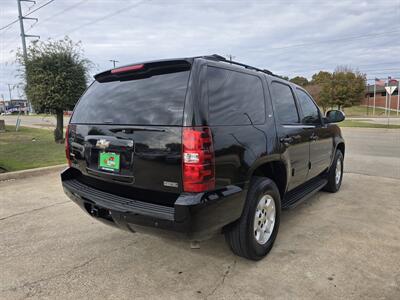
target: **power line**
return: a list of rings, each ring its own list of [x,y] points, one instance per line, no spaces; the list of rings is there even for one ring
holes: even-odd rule
[[[396,30],[389,31],[378,33],[372,34],[368,34],[356,35],[343,38],[324,40],[312,42],[299,44],[291,45],[280,47],[273,47],[269,49],[274,50],[278,50],[290,48],[302,47],[317,44],[323,43],[327,43],[343,41],[347,41],[357,39],[361,39],[365,38],[370,37],[385,35],[392,33],[396,33],[400,32],[400,28]]]
[[[367,71],[360,72],[368,75],[367,81],[372,80],[374,79],[370,78],[369,79],[370,75],[372,77],[380,77],[388,75],[388,74],[392,76],[393,78],[396,77],[400,78],[400,68],[392,68],[388,69],[370,69]],[[291,76],[289,77],[304,76],[304,72],[297,72],[285,71],[277,72],[277,73],[286,74],[291,74]],[[318,71],[322,71],[324,69],[317,69],[316,68],[317,72],[313,74],[317,74]]]
[[[72,29],[61,35],[57,36],[57,38],[59,38],[65,35],[67,35],[80,29],[86,26],[92,25],[104,20],[108,18],[127,11],[142,4],[147,1],[150,1],[148,0],[143,0],[136,3],[122,8],[103,16],[95,19],[82,25],[76,27]]]
[[[363,72],[367,72],[382,71],[400,71],[400,68],[387,68],[385,69],[364,69]]]
[[[31,28],[25,31],[28,32],[38,24],[42,25],[43,23],[65,13],[66,12],[71,10],[84,3],[85,2],[89,1],[87,0],[81,0],[81,1],[70,6],[69,6],[62,10],[40,21],[40,23],[35,23],[29,27]]]
[[[79,2],[67,7],[64,9],[46,18],[42,20],[41,19],[41,24],[42,24],[47,21],[54,18],[55,17],[65,13],[66,12],[71,10],[84,3],[85,2],[89,1],[87,0],[81,0]]]
[[[23,17],[26,17],[30,15],[40,9],[46,6],[55,1],[56,0],[49,0],[49,1],[37,8],[24,15]],[[0,31],[5,29],[18,22],[20,20],[18,19],[15,20],[0,28]]]
[[[375,81],[376,80],[376,76],[375,78],[368,78],[365,80],[370,81]],[[399,75],[393,76],[395,77],[399,77],[396,79],[399,79],[400,77],[400,72]],[[382,79],[386,79],[385,78],[383,78],[387,76],[378,76],[381,77]],[[395,79],[397,78],[393,78],[391,79]]]
[[[18,22],[20,20],[18,19],[15,20],[4,26],[0,28],[0,31],[5,29]]]
[[[22,12],[21,2],[32,2],[36,4],[37,3],[33,0],[17,0],[18,8],[18,13],[19,17],[18,18],[20,26],[20,33],[22,45],[23,60],[26,62],[27,58],[26,37],[35,37],[40,38],[40,36],[34,35],[27,35],[25,32],[24,25],[24,21],[25,19],[36,20],[36,22],[38,22],[38,18],[27,17],[30,15],[46,6],[55,1],[56,0],[50,0],[45,3],[37,8],[23,15]],[[28,110],[30,113],[30,106],[29,99],[27,103],[28,105]]]
[[[50,4],[56,0],[49,0],[49,1],[45,3],[37,8],[24,15],[24,17],[28,16],[44,7]]]
[[[385,74],[389,73],[396,74],[400,72],[400,68],[389,68],[377,69],[373,68],[375,69],[369,69],[359,70],[360,73],[379,74],[385,73]],[[277,71],[277,73],[281,73],[292,74],[292,76],[302,76],[304,73],[313,72],[317,73],[321,71],[325,71],[328,69],[333,69],[331,68],[325,68],[322,67],[318,68],[305,70],[301,70],[293,71],[287,70],[281,71]]]
[[[293,73],[310,72],[312,71],[328,69],[332,69],[338,66],[338,64],[334,65],[328,66],[314,65],[309,67],[311,68],[303,69],[296,69],[290,71]],[[393,62],[384,62],[382,63],[360,64],[356,65],[350,64],[342,64],[340,65],[348,66],[352,67],[356,69],[361,69],[364,67],[378,66],[387,65],[393,65]]]

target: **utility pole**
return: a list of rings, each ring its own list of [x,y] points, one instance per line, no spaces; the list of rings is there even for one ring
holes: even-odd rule
[[[8,85],[9,95],[10,102],[11,104],[12,96],[12,92],[11,94],[12,88],[11,89],[12,85],[13,84],[6,84]]]
[[[397,93],[398,91],[397,104],[397,116],[399,115],[400,105],[399,107],[400,103],[400,79],[398,79],[398,88]]]
[[[374,81],[374,91],[373,106],[373,116],[375,116],[375,112],[376,98],[376,78]]]
[[[23,55],[25,61],[27,57],[26,43],[25,39],[25,35],[23,19],[22,13],[21,2],[20,0],[17,0],[19,17],[18,16],[20,27],[20,34],[22,43]]]
[[[38,19],[36,18],[24,17],[22,13],[21,2],[31,2],[35,4],[36,4],[36,2],[32,0],[17,0],[19,17],[18,17],[20,25],[20,34],[22,43],[22,47],[24,60],[28,59],[27,58],[26,40],[24,39],[27,37],[35,37],[39,39],[41,37],[37,35],[26,35],[25,32],[24,28],[24,24],[23,20],[26,19],[34,20],[38,21]]]
[[[26,35],[25,33],[23,20],[25,19],[29,19],[38,21],[38,19],[36,18],[24,17],[22,13],[21,2],[31,2],[35,4],[36,4],[36,2],[32,0],[17,0],[19,18],[18,16],[20,27],[20,34],[22,43],[23,57],[25,63],[27,59],[26,38],[27,37],[35,37],[40,38],[40,36],[36,35]],[[28,110],[30,113],[30,105],[29,100],[27,100]]]
[[[226,55],[229,61],[231,61],[236,57],[230,54],[228,54]]]
[[[1,98],[0,99],[2,99],[0,102],[0,112],[6,111],[5,110],[5,99],[3,94],[1,94]]]
[[[388,97],[387,104],[387,108],[388,118],[390,118],[391,101],[391,94],[387,93],[386,93]],[[388,76],[388,79],[387,86],[390,86],[391,76]]]
[[[116,60],[114,60],[110,59],[112,60],[108,60],[113,63],[113,68],[117,67],[116,66],[116,63],[120,62]]]

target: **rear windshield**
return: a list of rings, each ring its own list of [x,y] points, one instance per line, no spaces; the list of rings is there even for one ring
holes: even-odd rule
[[[82,97],[76,107],[70,123],[93,124],[167,125],[182,125],[184,104],[188,81],[190,71],[181,71],[179,72],[156,75],[146,78],[123,81],[100,82],[96,81],[92,84]]]

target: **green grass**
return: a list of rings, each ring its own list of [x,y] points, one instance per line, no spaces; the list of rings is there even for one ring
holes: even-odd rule
[[[400,125],[389,125],[389,127],[385,124],[371,123],[359,121],[351,120],[346,120],[337,124],[342,127],[353,127],[372,128],[383,128],[396,129],[400,128]]]
[[[375,111],[375,115],[372,115],[373,111],[373,108],[371,107],[368,108],[368,112],[366,106],[353,106],[351,107],[345,107],[343,110],[347,118],[348,117],[378,117],[385,116],[385,110],[381,108],[376,108]],[[391,115],[391,116],[395,117],[395,114],[392,110]]]
[[[64,144],[58,144],[54,142],[53,131],[47,130],[23,127],[20,127],[18,132],[15,132],[15,126],[6,126],[6,132],[0,133],[0,168],[7,171],[13,171],[54,165],[66,163],[65,154],[65,149]]]

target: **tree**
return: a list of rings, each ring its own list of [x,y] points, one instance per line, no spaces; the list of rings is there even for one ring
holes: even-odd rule
[[[321,86],[317,84],[310,84],[305,87],[305,88],[312,97],[315,100],[319,107],[322,107],[325,113],[325,108],[326,106],[322,103],[320,98]]]
[[[312,77],[311,84],[321,84],[329,82],[332,80],[332,75],[330,72],[324,71],[319,71],[319,72],[313,75]]]
[[[300,86],[304,87],[308,85],[309,83],[308,79],[304,77],[300,76],[297,76],[289,80],[292,82]]]
[[[366,78],[365,74],[363,74],[348,67],[342,66],[337,67],[332,75],[332,102],[340,109],[343,107],[350,107],[360,103],[364,96]]]
[[[309,92],[317,102],[319,106],[323,108],[324,114],[328,108],[328,107],[332,105],[332,74],[328,72],[324,71],[320,71],[312,76],[312,79],[308,88],[307,89]]]
[[[62,40],[56,41],[49,40],[45,42],[35,42],[30,45],[27,52],[26,61],[20,52],[18,55],[18,60],[24,67],[23,76],[25,79],[25,93],[28,99],[32,104],[35,110],[40,113],[53,113],[56,115],[57,125],[54,132],[55,142],[63,142],[63,112],[66,110],[72,110],[79,98],[86,88],[87,84],[87,76],[89,68],[89,61],[83,58],[83,52],[80,43],[74,43],[67,37]]]
[[[330,106],[337,106],[339,110],[340,108],[352,106],[360,103],[364,95],[365,85],[365,75],[348,67],[338,66],[333,73],[322,71],[313,75],[311,82],[311,86],[319,86],[317,99],[319,105],[325,110]]]
[[[289,77],[285,76],[282,76],[280,75],[275,74],[273,75],[284,80],[289,80]]]

